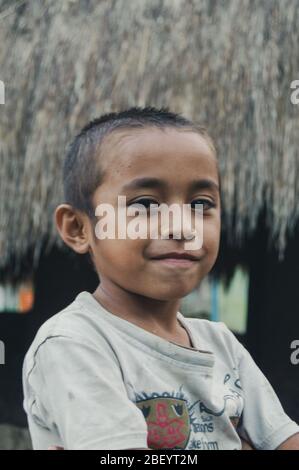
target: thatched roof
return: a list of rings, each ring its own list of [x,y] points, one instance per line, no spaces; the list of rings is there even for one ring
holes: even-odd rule
[[[67,143],[87,121],[101,113],[134,105],[167,106],[208,126],[218,148],[222,175],[225,229],[232,243],[241,242],[244,236],[254,230],[259,211],[265,206],[272,241],[282,254],[285,247],[288,231],[292,231],[299,215],[299,107],[290,103],[290,82],[299,78],[299,15],[297,2],[293,0],[238,0],[129,0],[65,0],[61,2],[48,0],[44,2],[26,1],[1,1],[0,6],[0,79],[6,83],[6,104],[0,107],[0,267],[8,266],[13,258],[17,264],[31,248],[37,261],[44,242],[48,248],[59,241],[52,220],[53,208],[62,200],[61,165]]]

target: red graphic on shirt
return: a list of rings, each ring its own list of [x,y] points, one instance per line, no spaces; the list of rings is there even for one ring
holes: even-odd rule
[[[153,449],[161,449],[165,448],[184,449],[188,441],[190,433],[190,423],[188,411],[185,400],[168,397],[159,397],[137,402],[136,404],[143,413],[147,423],[148,429],[148,446]]]

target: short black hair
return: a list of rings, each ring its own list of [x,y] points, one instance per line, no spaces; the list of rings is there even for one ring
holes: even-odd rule
[[[216,151],[212,140],[205,127],[194,123],[181,115],[171,112],[168,108],[140,107],[132,107],[122,111],[105,114],[93,120],[86,125],[74,139],[68,148],[63,168],[63,181],[65,202],[71,205],[75,208],[84,212],[94,219],[94,210],[91,202],[93,193],[103,180],[103,174],[101,173],[100,166],[97,160],[100,148],[104,138],[109,134],[116,130],[123,129],[138,129],[154,127],[162,129],[170,127],[184,129],[188,129],[198,133],[205,138],[216,155]]]

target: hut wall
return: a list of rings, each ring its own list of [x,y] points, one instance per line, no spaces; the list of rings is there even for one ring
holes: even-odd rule
[[[278,395],[286,411],[295,421],[299,422],[299,365],[293,365],[290,358],[293,351],[290,346],[293,340],[299,340],[299,290],[298,286],[299,274],[299,226],[292,237],[288,241],[284,261],[279,262],[276,253],[269,249],[267,242],[268,234],[263,221],[261,219],[250,248],[250,280],[247,335],[246,336],[246,345],[259,366],[267,377]]]

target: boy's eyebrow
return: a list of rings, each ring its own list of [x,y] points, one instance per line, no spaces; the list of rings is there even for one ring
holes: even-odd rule
[[[151,177],[144,177],[140,178],[136,178],[129,183],[125,184],[122,188],[123,191],[129,190],[149,188],[154,189],[162,189],[166,187],[167,183],[163,180],[157,178]],[[207,179],[200,179],[191,181],[190,186],[190,191],[192,192],[198,190],[204,189],[208,189],[215,190],[219,192],[219,187],[213,180]]]

